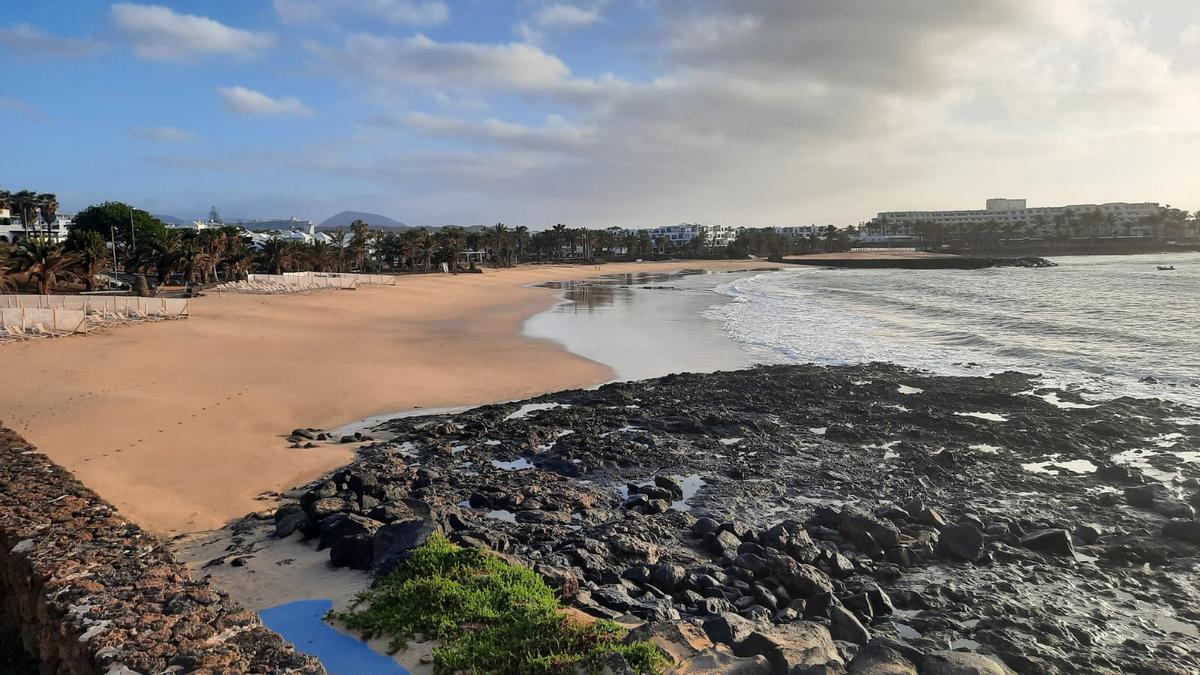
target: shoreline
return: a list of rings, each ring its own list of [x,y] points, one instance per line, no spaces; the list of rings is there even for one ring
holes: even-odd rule
[[[284,437],[294,427],[338,428],[372,416],[395,415],[410,409],[481,405],[603,383],[612,378],[612,369],[569,352],[562,345],[522,334],[523,322],[559,302],[553,290],[532,285],[615,274],[699,268],[732,271],[756,264],[752,261],[679,261],[588,266],[528,266],[473,275],[401,277],[395,286],[289,296],[209,295],[194,301],[191,319],[113,330],[80,339],[8,345],[12,380],[27,384],[0,392],[4,421],[145,528],[163,536],[215,529],[249,512],[263,510],[265,496],[294,487],[354,460],[353,445],[327,446],[310,450],[289,449]]]
[[[687,374],[554,394],[425,420],[397,419],[382,425],[394,439],[365,448],[355,462],[291,495],[271,519],[244,520],[219,533],[208,554],[249,561],[212,567],[212,584],[251,606],[315,596],[337,601],[436,529],[461,545],[492,549],[537,571],[579,610],[600,617],[648,623],[668,639],[690,622],[740,656],[770,655],[770,640],[747,640],[749,631],[785,638],[804,627],[840,641],[826,654],[849,664],[860,650],[881,642],[915,664],[953,649],[960,657],[1003,661],[1023,672],[1074,673],[1076,668],[1125,670],[1149,660],[1193,666],[1200,630],[1194,608],[1199,466],[1185,459],[1198,438],[1191,407],[1155,401],[1115,400],[1092,405],[1067,390],[1039,386],[1035,376],[1015,373],[986,377],[940,376],[887,364],[849,366],[788,365],[708,374]],[[1135,457],[1147,442],[1170,437],[1172,442]],[[1046,621],[1062,628],[1044,650]],[[185,557],[194,566],[207,559],[193,548]]]

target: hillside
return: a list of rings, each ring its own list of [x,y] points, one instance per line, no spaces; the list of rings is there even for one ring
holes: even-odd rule
[[[377,229],[386,228],[402,229],[409,227],[403,223],[382,215],[373,213],[352,211],[343,211],[328,218],[318,225],[318,229],[346,228],[355,220],[362,220]]]

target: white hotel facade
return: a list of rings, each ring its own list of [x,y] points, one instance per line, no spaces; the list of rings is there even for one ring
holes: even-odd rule
[[[1157,215],[1161,210],[1159,204],[1151,202],[1133,203],[1118,202],[1099,204],[1083,204],[1049,207],[1028,207],[1025,199],[992,198],[987,200],[985,210],[936,211],[896,211],[880,212],[876,219],[866,225],[867,237],[911,237],[916,235],[916,224],[924,222],[945,226],[971,227],[993,222],[1003,225],[1020,225],[1027,236],[1049,236],[1057,233],[1068,215],[1074,220],[1097,211],[1104,217],[1105,221],[1121,227],[1122,232],[1128,232],[1129,236],[1149,236],[1152,228],[1144,223],[1144,219]]]

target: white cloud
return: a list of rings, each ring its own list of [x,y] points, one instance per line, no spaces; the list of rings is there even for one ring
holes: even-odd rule
[[[190,141],[195,139],[195,134],[191,131],[170,127],[141,127],[128,130],[130,137],[141,140],[164,143],[177,143]]]
[[[550,116],[543,126],[537,127],[490,118],[480,122],[473,122],[451,117],[438,116],[417,112],[411,112],[400,115],[373,120],[380,124],[402,127],[429,135],[468,141],[474,141],[542,152],[569,152],[590,142],[591,129],[570,124],[558,116]]]
[[[313,23],[349,13],[355,13],[379,18],[392,23],[422,26],[441,24],[449,20],[451,11],[446,3],[438,0],[415,2],[404,0],[273,0],[274,8],[282,20],[289,23]]]
[[[422,37],[406,39],[353,36],[339,49],[313,48],[349,76],[383,88],[400,84],[450,95],[516,94],[534,101],[536,111],[565,105],[576,122],[535,125],[489,119],[480,122],[411,112],[390,121],[412,133],[459,141],[471,149],[407,155],[401,172],[394,156],[362,161],[331,159],[324,166],[356,164],[357,174],[411,190],[404,204],[420,202],[465,220],[471,208],[497,208],[503,220],[652,223],[702,216],[734,223],[855,222],[886,208],[970,208],[993,192],[1019,194],[1041,204],[1119,199],[1175,202],[1194,194],[1195,173],[1188,160],[1200,151],[1200,121],[1193,109],[1200,73],[1110,0],[929,0],[919,3],[740,0],[697,0],[685,3],[661,3],[663,34],[652,80],[583,79],[551,51],[536,45],[441,43]],[[461,195],[480,195],[478,202],[462,201]]]
[[[261,116],[278,116],[291,115],[304,116],[311,115],[312,111],[297,98],[291,97],[276,99],[254,90],[241,86],[223,87],[217,89],[227,110],[236,113]]]
[[[107,44],[92,39],[54,36],[47,34],[28,23],[20,23],[10,27],[0,27],[0,47],[12,50],[19,56],[34,57],[48,56],[53,57],[85,57],[107,50]]]
[[[1180,35],[1180,40],[1181,44],[1191,46],[1196,45],[1200,45],[1200,24],[1191,24],[1184,28]]]
[[[576,98],[594,97],[601,89],[619,84],[610,77],[599,81],[574,78],[568,66],[560,59],[533,45],[520,43],[494,44],[438,42],[420,34],[407,38],[361,34],[347,36],[340,50],[310,43],[306,46],[314,53],[340,69],[346,77],[367,79],[385,83],[425,86],[442,90],[493,91]]]
[[[513,29],[527,42],[534,43],[541,42],[544,37],[545,32],[555,30],[568,30],[581,28],[599,22],[601,18],[599,9],[595,7],[586,8],[575,5],[559,3],[553,3],[539,8],[527,19],[517,24]]]
[[[229,55],[241,58],[251,58],[275,43],[273,34],[230,27],[211,18],[178,13],[165,6],[119,3],[112,6],[113,19],[119,31],[131,41],[137,54],[142,58],[158,60],[183,60],[194,56],[216,54]]]

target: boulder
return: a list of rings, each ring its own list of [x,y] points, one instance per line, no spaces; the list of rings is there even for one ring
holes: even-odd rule
[[[916,666],[900,652],[881,643],[871,642],[858,651],[848,666],[847,672],[854,675],[917,675]]]
[[[942,528],[936,549],[936,554],[940,557],[971,562],[978,561],[984,554],[984,538],[982,532],[971,523],[960,523]]]
[[[1150,508],[1155,512],[1168,518],[1172,518],[1191,519],[1195,517],[1195,510],[1192,506],[1185,502],[1174,498],[1154,499]]]
[[[682,566],[673,564],[659,564],[649,566],[647,579],[650,584],[667,593],[673,592],[680,584],[684,579],[686,572]]]
[[[408,559],[412,550],[423,544],[434,534],[440,532],[439,524],[431,517],[425,517],[397,522],[379,527],[374,536],[373,549],[372,570],[378,575],[386,575],[400,563]]]
[[[667,671],[667,675],[772,675],[774,671],[769,661],[764,656],[739,657],[728,653],[715,650],[706,650],[688,658],[682,661],[674,668]]]
[[[327,517],[350,509],[350,503],[343,499],[335,497],[324,497],[312,501],[306,510],[309,517],[314,522],[323,520]]]
[[[811,563],[820,555],[821,550],[813,541],[802,525],[794,521],[786,520],[765,531],[760,538],[760,543],[764,546],[770,547],[788,554],[800,562]]]
[[[898,546],[900,533],[895,524],[889,521],[882,520],[872,515],[855,511],[845,510],[837,527],[839,531],[848,541],[855,544],[861,551],[870,552],[877,546],[885,548]]]
[[[721,643],[733,646],[743,641],[756,631],[763,628],[762,624],[745,618],[731,612],[727,612],[707,617],[703,621],[702,626],[709,639],[716,643]]]
[[[291,535],[294,531],[305,529],[305,525],[308,524],[308,517],[303,508],[298,504],[292,503],[280,507],[275,513],[275,537],[280,538],[285,538]]]
[[[774,628],[769,631],[755,631],[733,647],[735,655],[744,657],[765,656],[777,673],[798,673],[810,668],[816,668],[830,665],[837,667],[844,665],[828,630],[820,624],[807,621],[800,621]]]
[[[609,546],[613,553],[621,560],[640,562],[650,564],[657,562],[658,558],[658,547],[652,543],[627,535],[618,535],[609,539]]]
[[[1200,521],[1188,520],[1174,520],[1165,524],[1163,528],[1163,535],[1166,537],[1180,540],[1200,546]]]
[[[1164,485],[1160,483],[1150,483],[1146,484],[1125,488],[1125,496],[1127,503],[1133,506],[1143,508],[1151,508],[1155,499],[1165,499],[1171,496],[1168,488]]]
[[[330,562],[335,567],[346,567],[358,570],[370,570],[373,557],[373,537],[367,534],[354,534],[341,537],[334,541],[330,548]]]
[[[1077,539],[1084,545],[1089,545],[1098,541],[1102,534],[1102,530],[1099,526],[1092,524],[1081,524],[1075,529],[1074,534]]]
[[[942,651],[927,654],[922,662],[920,671],[922,675],[1015,675],[1014,671],[997,658],[981,654],[962,652]]]
[[[683,490],[681,485],[675,480],[667,476],[660,476],[655,476],[654,481],[655,485],[659,487],[668,490],[676,499],[683,498]]]
[[[721,530],[712,537],[709,547],[713,553],[731,558],[736,558],[738,549],[742,542],[737,536],[728,530]]]
[[[870,640],[870,633],[862,624],[855,615],[843,606],[835,606],[830,609],[831,627],[830,631],[834,640],[841,640],[864,646]]]
[[[378,522],[362,516],[350,513],[332,515],[320,522],[320,537],[317,550],[322,550],[333,546],[340,539],[353,536],[365,536],[370,538],[380,526]]]
[[[1032,532],[1021,538],[1021,545],[1032,550],[1062,556],[1073,556],[1074,550],[1070,535],[1064,529],[1045,529]]]
[[[691,532],[693,536],[702,537],[716,532],[720,524],[714,519],[707,517],[701,517],[694,522],[691,528]]]

